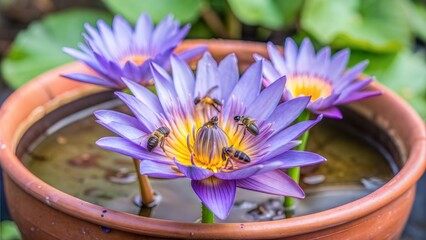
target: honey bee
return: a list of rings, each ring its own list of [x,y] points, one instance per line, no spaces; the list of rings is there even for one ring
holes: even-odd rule
[[[213,127],[217,127],[218,125],[218,118],[219,117],[215,116],[213,117],[207,122],[202,126],[211,127],[209,128]]]
[[[215,98],[211,98],[209,95],[216,89],[219,87],[216,85],[209,89],[204,97],[196,97],[194,100],[194,104],[196,105],[200,103],[205,103],[203,104],[211,105],[216,111],[221,112],[221,109],[222,105],[221,101]]]
[[[162,126],[155,130],[149,138],[147,142],[147,149],[151,152],[153,151],[155,147],[157,147],[160,143],[160,147],[165,151],[164,146],[165,138],[169,136],[170,132],[170,129],[164,126]]]
[[[230,165],[231,163],[231,171],[234,167],[233,159],[234,160],[239,161],[245,163],[249,163],[251,160],[249,156],[243,152],[239,150],[236,150],[232,145],[229,147],[223,147],[222,150],[222,160],[225,161],[226,161],[225,168],[226,169],[229,163]]]
[[[254,119],[244,116],[236,116],[235,115],[234,120],[238,123],[237,128],[234,134],[238,131],[239,126],[243,126],[245,127],[244,131],[243,136],[240,141],[240,145],[245,136],[246,132],[247,131],[253,135],[256,136],[259,134],[259,129]]]

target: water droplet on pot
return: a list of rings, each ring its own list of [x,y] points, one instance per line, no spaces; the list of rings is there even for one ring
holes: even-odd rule
[[[324,182],[325,180],[325,176],[323,175],[310,175],[312,176],[307,176],[303,178],[303,182],[306,184],[312,185],[316,185]]]

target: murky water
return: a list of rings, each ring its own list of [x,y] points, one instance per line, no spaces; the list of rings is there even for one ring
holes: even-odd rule
[[[60,190],[81,199],[107,208],[134,214],[149,215],[154,218],[169,219],[190,222],[198,221],[200,215],[200,201],[191,189],[189,180],[185,179],[168,180],[152,179],[153,188],[162,196],[159,205],[151,209],[141,209],[133,204],[134,197],[138,195],[138,187],[136,182],[133,163],[131,159],[116,153],[102,150],[94,144],[100,137],[113,135],[109,131],[94,122],[94,118],[88,112],[80,114],[81,120],[73,121],[73,117],[68,118],[72,123],[68,124],[63,122],[53,126],[47,131],[48,137],[39,138],[30,148],[32,153],[24,153],[22,159],[31,172],[47,183]],[[370,193],[391,179],[397,169],[389,155],[381,146],[377,145],[367,136],[363,135],[357,136],[358,131],[354,130],[344,121],[325,120],[312,130],[308,148],[326,157],[328,162],[314,168],[304,169],[301,184],[307,194],[306,199],[299,201],[295,215],[304,215],[324,210],[338,206],[362,197]],[[284,217],[280,198],[265,194],[238,189],[234,208],[226,222],[241,222],[279,219]],[[81,118],[85,114],[90,117]]]

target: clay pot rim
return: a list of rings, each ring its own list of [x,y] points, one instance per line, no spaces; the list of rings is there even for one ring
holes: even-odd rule
[[[408,141],[403,148],[407,149],[407,161],[399,173],[380,189],[362,198],[339,207],[313,214],[287,219],[263,222],[205,224],[198,224],[142,217],[109,209],[103,218],[99,216],[105,208],[84,201],[60,191],[45,183],[28,171],[14,153],[18,138],[16,136],[19,128],[12,119],[15,113],[19,113],[15,106],[33,100],[30,93],[37,94],[38,90],[43,102],[38,105],[47,106],[53,102],[60,103],[67,102],[76,97],[102,91],[99,87],[74,82],[58,77],[58,73],[69,72],[73,69],[89,71],[79,63],[71,63],[48,72],[38,77],[15,92],[6,100],[0,111],[0,122],[4,124],[0,125],[0,162],[3,169],[8,176],[23,189],[33,196],[54,208],[73,216],[100,225],[136,233],[142,233],[161,237],[174,236],[180,238],[196,237],[201,238],[216,238],[225,236],[229,238],[240,238],[244,236],[259,239],[264,238],[279,237],[283,234],[290,235],[295,235],[303,232],[323,229],[327,226],[333,226],[352,221],[380,208],[389,203],[410,189],[421,176],[426,166],[426,137],[425,124],[413,109],[397,95],[378,83],[370,84],[369,89],[381,90],[385,93],[379,98],[366,101],[388,101],[395,109],[397,116],[403,116],[408,128],[413,127],[419,130],[413,132],[406,140]],[[211,49],[219,49],[219,55],[228,52],[248,51],[247,50],[265,53],[266,48],[264,43],[260,43],[224,40],[186,40],[179,48],[184,49],[194,45],[206,44]],[[365,100],[354,105],[355,108],[368,106]],[[53,101],[45,96],[50,94],[54,95]],[[265,236],[264,231],[274,232]],[[54,90],[57,85],[60,90]]]

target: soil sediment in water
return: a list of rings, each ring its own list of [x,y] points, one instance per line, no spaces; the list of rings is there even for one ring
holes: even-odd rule
[[[95,122],[93,115],[74,122],[37,141],[31,152],[24,154],[23,161],[31,172],[47,183],[64,192],[81,199],[110,209],[157,218],[189,222],[193,222],[200,218],[201,207],[199,199],[193,192],[188,179],[176,179],[172,180],[150,179],[154,189],[162,198],[156,207],[150,209],[137,207],[133,202],[138,193],[137,179],[134,169],[134,165],[131,159],[119,154],[101,149],[94,144],[99,138],[114,135]],[[391,179],[397,170],[396,166],[379,147],[362,137],[358,136],[346,126],[344,120],[338,124],[333,121],[325,119],[311,130],[308,149],[326,157],[328,161],[320,166],[306,168],[302,170],[301,185],[306,193],[306,198],[297,202],[296,216],[309,214],[338,206],[362,197],[370,193]],[[285,217],[282,206],[280,197],[244,190],[238,189],[234,206],[229,217],[225,222],[236,222],[259,221],[280,219]]]

